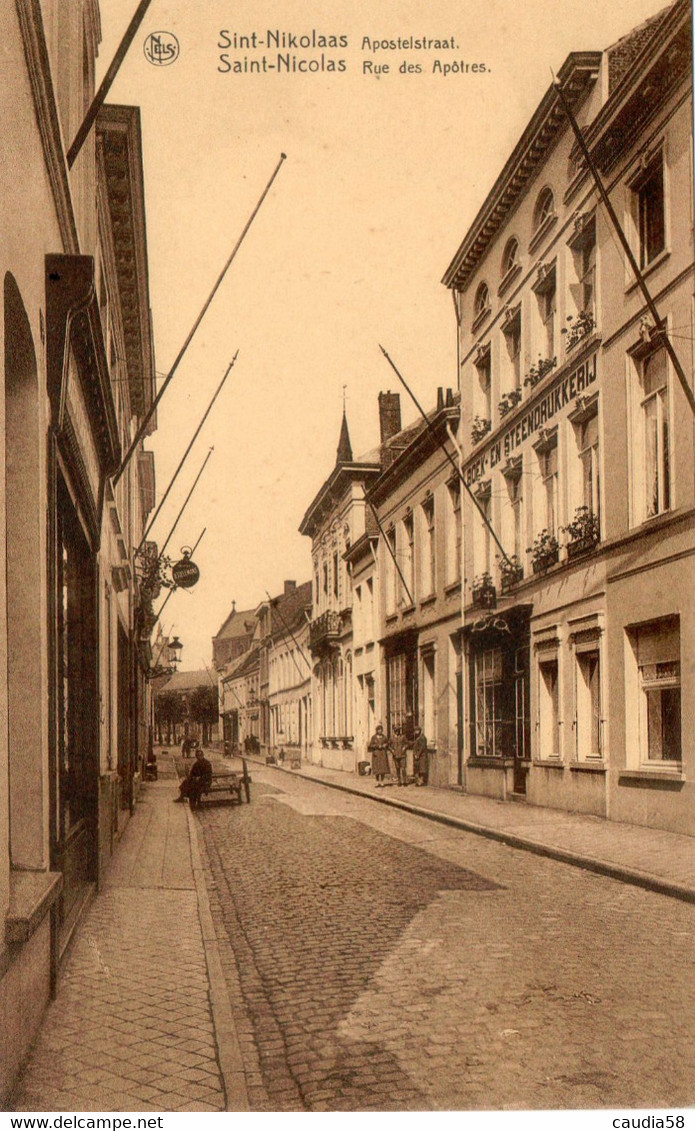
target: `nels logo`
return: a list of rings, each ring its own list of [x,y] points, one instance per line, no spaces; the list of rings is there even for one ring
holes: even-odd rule
[[[145,56],[150,63],[156,66],[166,66],[172,64],[177,58],[180,52],[180,46],[175,34],[165,31],[156,31],[146,37],[143,48]]]

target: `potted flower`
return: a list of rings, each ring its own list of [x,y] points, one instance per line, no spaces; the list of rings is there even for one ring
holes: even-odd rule
[[[494,608],[496,604],[496,589],[492,577],[487,571],[472,580],[472,600],[474,607],[488,609]]]
[[[504,395],[498,405],[498,408],[501,418],[508,414],[520,401],[522,397],[522,392],[521,388],[517,387]]]
[[[557,357],[549,358],[543,358],[539,356],[538,364],[532,366],[524,380],[524,385],[534,388],[539,382],[548,373],[557,366]]]
[[[598,516],[591,511],[586,505],[577,508],[573,519],[568,525],[562,528],[568,539],[566,546],[568,559],[570,560],[593,549],[600,539],[600,524]]]
[[[526,550],[531,556],[533,573],[538,574],[546,572],[548,568],[557,563],[559,555],[559,543],[557,538],[545,527],[537,536],[532,546]]]
[[[471,433],[471,439],[473,444],[479,443],[491,429],[491,421],[476,415],[473,421]]]
[[[570,315],[567,317],[568,327],[562,329],[561,333],[566,336],[566,340],[565,345],[568,352],[581,340],[592,332],[595,326],[595,319],[592,313],[588,311],[581,311],[576,316]]]
[[[501,589],[503,594],[508,592],[514,588],[523,578],[523,566],[517,555],[512,555],[508,557],[498,556],[497,561],[499,565],[501,580]]]

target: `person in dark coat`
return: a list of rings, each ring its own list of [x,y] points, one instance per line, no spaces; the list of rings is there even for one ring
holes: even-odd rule
[[[376,787],[383,786],[383,780],[385,775],[390,773],[390,768],[388,754],[390,745],[386,736],[383,731],[383,727],[380,723],[376,729],[375,733],[370,740],[368,745],[368,749],[372,756],[372,772],[376,778]]]
[[[212,766],[210,762],[204,755],[203,750],[198,747],[195,751],[195,760],[186,778],[179,785],[179,796],[173,800],[182,804],[188,797],[190,809],[195,809],[199,802],[201,795],[208,790],[212,782]]]
[[[428,752],[428,745],[427,740],[420,727],[415,727],[414,733],[413,752],[415,779],[416,786],[425,786],[428,782],[429,767]]]
[[[394,736],[391,743],[391,748],[396,769],[399,786],[407,786],[407,781],[406,763],[407,757],[407,741],[402,732],[402,727],[396,727]]]

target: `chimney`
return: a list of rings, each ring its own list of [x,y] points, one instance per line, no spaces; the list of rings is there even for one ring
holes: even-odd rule
[[[296,580],[284,580],[284,595],[286,596],[291,592],[296,589]]]
[[[384,443],[401,431],[401,420],[400,397],[398,393],[380,392],[378,397],[379,409],[380,433],[381,443]]]
[[[438,412],[442,410],[444,406],[444,395],[442,387],[437,387],[437,394],[436,411]]]
[[[454,396],[452,388],[447,388],[446,393],[446,407],[453,407],[454,403]]]

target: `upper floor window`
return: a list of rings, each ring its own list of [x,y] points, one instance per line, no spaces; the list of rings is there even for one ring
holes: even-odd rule
[[[435,589],[435,511],[434,498],[431,496],[422,503],[422,538],[420,572],[420,597],[427,597],[434,593]]]
[[[461,567],[462,533],[461,508],[461,484],[457,477],[447,484],[446,553],[446,584],[452,584],[460,579]]]
[[[533,220],[534,232],[539,230],[546,220],[554,215],[554,199],[552,191],[548,186],[541,191],[535,206]]]
[[[474,303],[473,320],[474,324],[481,320],[490,310],[491,306],[489,289],[486,283],[481,282],[478,287],[475,296]]]
[[[516,238],[511,238],[505,247],[502,259],[501,273],[503,278],[509,274],[513,269],[519,265],[519,245]]]
[[[489,343],[483,347],[479,347],[474,363],[476,368],[478,380],[478,389],[474,391],[474,410],[477,415],[488,421],[491,419],[491,348]]]
[[[504,322],[502,328],[508,361],[503,365],[507,372],[505,379],[502,383],[506,391],[519,388],[521,383],[521,310],[520,305]]]
[[[670,509],[671,481],[670,425],[668,399],[668,366],[666,350],[662,348],[648,355],[641,364],[642,454],[645,494],[645,514],[648,518]]]
[[[636,228],[639,245],[639,261],[642,268],[646,267],[666,248],[665,187],[663,153],[659,151],[631,183],[633,221]]]
[[[415,536],[414,529],[414,519],[411,511],[404,517],[402,525],[403,537],[402,560],[402,571],[405,590],[403,596],[408,605],[412,604],[414,585],[414,559],[415,549],[414,540]]]

